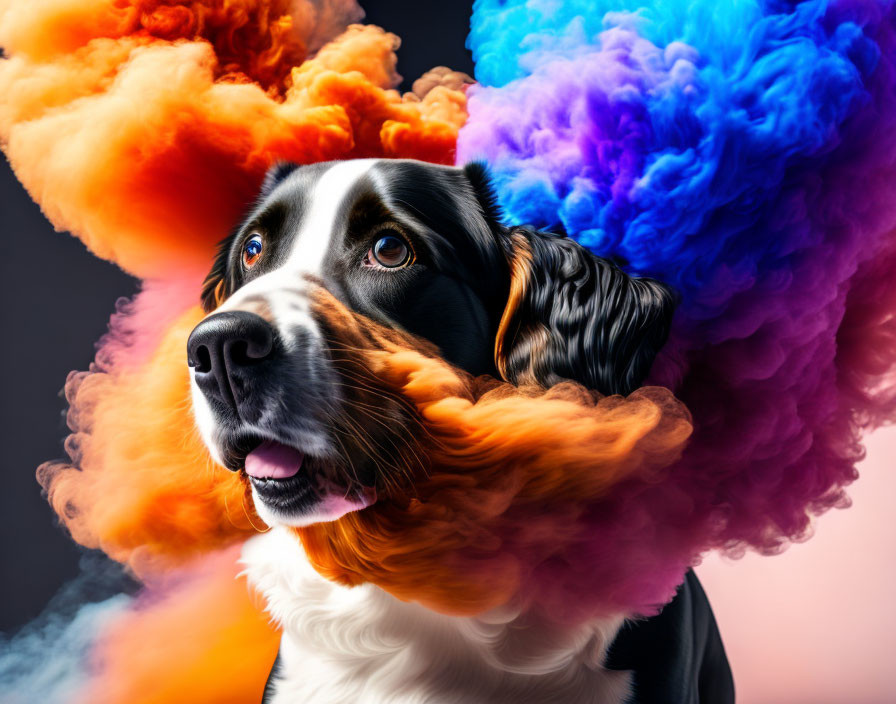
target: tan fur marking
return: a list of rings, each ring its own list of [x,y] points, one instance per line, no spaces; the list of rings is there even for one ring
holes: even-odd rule
[[[509,258],[511,281],[508,299],[499,324],[495,340],[494,357],[497,368],[502,378],[507,380],[507,374],[505,348],[505,341],[512,321],[527,291],[531,268],[532,254],[528,241],[522,235],[512,235],[512,253]]]
[[[214,292],[214,299],[216,307],[220,306],[226,298],[224,291],[225,289],[225,283],[222,278],[215,287]]]

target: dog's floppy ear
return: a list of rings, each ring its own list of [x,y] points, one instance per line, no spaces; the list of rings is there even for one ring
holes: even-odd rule
[[[675,292],[658,281],[630,276],[610,261],[595,256],[570,238],[525,227],[507,230],[507,246],[511,272],[509,297],[496,336],[495,361],[502,378],[515,384],[530,383],[551,386],[565,379],[573,380],[604,394],[629,394],[644,382],[657,353],[667,339],[676,302]]]

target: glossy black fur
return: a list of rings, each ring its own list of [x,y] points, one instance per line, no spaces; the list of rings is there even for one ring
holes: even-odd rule
[[[543,386],[549,387],[564,379],[571,379],[606,394],[629,394],[643,383],[658,351],[666,341],[676,300],[671,289],[657,281],[629,276],[611,261],[595,256],[567,237],[520,226],[512,231],[517,238],[524,238],[531,256],[531,274],[527,290],[512,323],[506,354],[508,380],[515,383],[532,378]]]
[[[633,692],[627,704],[733,704],[735,696],[733,679],[717,625],[703,589],[693,571],[688,571],[685,581],[679,588],[675,597],[659,615],[647,620],[625,624],[610,648],[606,664],[608,668],[633,672]]]

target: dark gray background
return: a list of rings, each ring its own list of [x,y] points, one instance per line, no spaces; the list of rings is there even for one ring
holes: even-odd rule
[[[59,394],[70,369],[85,369],[93,357],[94,343],[103,333],[117,297],[134,294],[138,282],[115,267],[92,256],[78,240],[54,231],[3,160],[0,170],[0,235],[3,248],[0,273],[0,368],[2,395],[0,406],[0,445],[2,449],[0,497],[0,631],[11,631],[35,617],[61,585],[77,575],[80,550],[60,528],[35,479],[35,468],[45,460],[63,457],[62,441],[67,433],[63,416],[65,405]],[[405,78],[404,89],[429,67],[442,64],[472,74],[472,60],[464,47],[472,2],[451,0],[433,4],[416,0],[360,1],[367,13],[366,20],[402,37],[398,69]]]

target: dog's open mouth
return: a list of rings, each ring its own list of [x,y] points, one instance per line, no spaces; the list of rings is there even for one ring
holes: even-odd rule
[[[348,477],[339,472],[330,471],[319,462],[290,446],[274,441],[264,441],[246,454],[244,468],[256,498],[282,522],[297,526],[308,525],[318,522],[335,520],[349,512],[363,509],[376,502],[376,491],[374,487]]]

